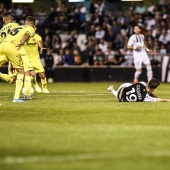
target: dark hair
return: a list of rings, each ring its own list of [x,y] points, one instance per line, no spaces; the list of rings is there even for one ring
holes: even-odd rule
[[[153,78],[148,82],[148,87],[151,89],[156,89],[160,84],[160,83],[157,79]]]
[[[142,29],[140,25],[136,25],[133,27],[139,27],[137,28]]]
[[[35,18],[32,16],[27,16],[26,19],[27,22],[31,22],[35,24]]]
[[[7,12],[4,12],[0,15],[3,17],[5,17],[12,16],[10,12],[6,11]]]

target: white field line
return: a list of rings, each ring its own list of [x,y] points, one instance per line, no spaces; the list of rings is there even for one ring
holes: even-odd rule
[[[105,94],[100,93],[102,94],[96,93],[90,93],[88,94],[48,94],[45,96],[101,96]]]
[[[11,157],[1,158],[0,160],[0,164],[17,164],[41,162],[58,162],[75,161],[94,160],[114,159],[116,159],[132,158],[143,157],[150,157],[154,158],[165,157],[170,157],[170,151],[163,152],[161,151],[157,151],[155,152],[144,152],[136,154],[132,153],[133,154],[113,153],[93,153],[83,154],[67,155],[49,156],[37,156],[19,157]]]

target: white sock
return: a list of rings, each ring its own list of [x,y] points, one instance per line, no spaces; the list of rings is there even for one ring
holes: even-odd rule
[[[147,71],[148,83],[150,80],[151,78],[152,80],[153,74],[153,73],[151,65],[147,65],[146,67]]]

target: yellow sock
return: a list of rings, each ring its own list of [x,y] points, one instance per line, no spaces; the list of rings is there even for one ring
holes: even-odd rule
[[[47,82],[46,78],[42,79],[41,78],[42,90],[47,89]]]
[[[25,88],[25,94],[26,96],[30,96],[31,84],[31,76],[25,76],[24,86]]]
[[[23,81],[24,75],[22,74],[18,74],[17,77],[16,82],[16,86],[15,90],[14,99],[19,99],[20,93],[23,86]]]
[[[36,76],[34,77],[32,77],[32,82],[35,86],[37,83]]]
[[[1,79],[6,82],[11,84],[13,81],[13,79],[7,74],[0,73],[0,79]]]

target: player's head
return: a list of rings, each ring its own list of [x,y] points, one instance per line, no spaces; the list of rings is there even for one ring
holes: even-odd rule
[[[1,14],[4,24],[7,24],[12,22],[13,18],[10,12],[7,11]]]
[[[141,31],[141,29],[139,25],[135,25],[134,28],[134,32],[135,34],[139,34]]]
[[[160,84],[160,83],[157,79],[153,78],[147,83],[147,88],[149,92],[153,92]]]
[[[26,18],[25,25],[28,25],[34,27],[35,23],[35,18],[33,16],[29,16]]]

